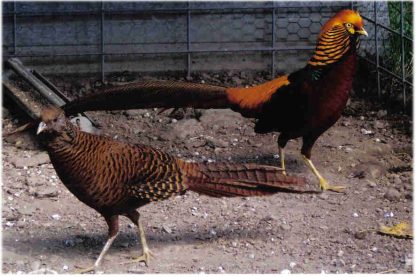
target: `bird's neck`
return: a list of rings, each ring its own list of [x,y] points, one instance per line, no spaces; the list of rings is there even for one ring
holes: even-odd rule
[[[359,40],[358,35],[350,35],[343,26],[336,26],[320,35],[315,51],[311,59],[309,60],[308,65],[313,68],[320,70],[337,63],[342,60],[347,56],[351,54],[355,54],[357,49],[359,45]]]
[[[67,128],[63,131],[59,132],[59,133],[49,137],[45,138],[46,145],[50,153],[51,152],[60,152],[64,149],[68,147],[72,147],[75,145],[80,144],[77,142],[81,141],[82,133],[76,127],[71,124],[67,126]]]

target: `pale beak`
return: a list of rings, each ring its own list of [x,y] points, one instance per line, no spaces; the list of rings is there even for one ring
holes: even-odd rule
[[[38,135],[45,130],[47,126],[44,122],[40,122],[39,126],[38,127],[37,132],[36,134]]]
[[[356,31],[356,33],[358,33],[360,35],[368,36],[368,35],[367,31],[363,28],[361,28],[361,29]]]

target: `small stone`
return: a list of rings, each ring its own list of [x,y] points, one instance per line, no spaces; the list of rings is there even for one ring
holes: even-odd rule
[[[402,180],[401,180],[400,176],[396,175],[394,178],[394,184],[398,185],[402,184]]]
[[[37,191],[35,191],[31,190],[31,191],[29,194],[41,199],[42,198],[46,198],[57,197],[59,194],[58,190],[54,187],[50,186],[48,187],[42,187],[37,189]]]
[[[164,226],[162,227],[165,232],[169,234],[173,232],[172,231],[170,227],[166,225],[162,225]]]
[[[385,126],[383,122],[376,120],[373,125],[374,125],[374,128],[381,129],[385,128]]]
[[[318,197],[323,200],[327,200],[329,196],[328,195],[327,193],[321,193]]]
[[[8,109],[4,107],[2,109],[3,118],[6,118],[10,116],[10,113]]]
[[[388,114],[387,111],[388,110],[379,110],[376,115],[379,119],[380,118],[384,117]]]
[[[72,247],[76,245],[75,241],[71,239],[68,239],[64,241],[64,245],[67,247]]]
[[[353,151],[353,149],[349,147],[345,147],[344,151],[347,153],[349,153]]]
[[[390,188],[390,190],[389,188],[385,194],[384,193],[384,198],[385,198],[390,201],[396,201],[400,199],[401,195],[399,191],[394,188]]]
[[[371,166],[368,170],[370,172],[370,176],[375,179],[380,178],[382,174],[382,169],[381,171],[380,167],[375,166]]]
[[[292,228],[287,224],[281,224],[280,226],[281,230],[286,231],[288,231]]]
[[[124,248],[128,248],[129,246],[129,242],[124,242],[120,244],[120,247]]]
[[[370,250],[373,252],[377,252],[378,250],[378,248],[376,247],[374,247]]]
[[[284,269],[279,273],[282,274],[291,274],[291,271],[288,269]]]
[[[64,265],[63,267],[63,271],[64,269],[65,271],[69,269],[70,268],[66,265]]]
[[[58,220],[62,217],[58,214],[54,214],[50,216],[53,218],[51,219]]]
[[[37,261],[32,262],[30,265],[32,271],[35,271],[39,269],[41,265],[41,262],[37,260]]]
[[[226,141],[219,139],[211,137],[206,137],[206,141],[207,145],[211,147],[212,148],[225,148],[229,146],[229,143]]]
[[[362,134],[367,135],[373,134],[373,131],[362,128],[361,131]]]
[[[359,217],[358,213],[354,212],[353,215],[353,217],[357,218],[358,217]]]
[[[337,254],[338,257],[342,257],[344,254],[345,253],[341,250],[339,250]]]
[[[291,266],[289,267],[293,269],[296,265],[296,263],[294,262],[290,262],[289,266]]]
[[[385,219],[386,218],[393,218],[394,217],[394,213],[390,211],[390,212],[383,213],[385,214],[383,215]]]
[[[367,180],[367,185],[372,188],[376,187],[378,185],[376,183],[372,181],[367,179],[366,182]]]
[[[360,239],[361,240],[365,238],[367,233],[365,232],[358,232],[357,233],[356,232],[354,236],[356,239]]]

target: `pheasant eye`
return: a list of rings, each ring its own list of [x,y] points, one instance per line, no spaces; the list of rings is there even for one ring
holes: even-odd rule
[[[352,24],[351,23],[347,23],[344,25],[348,28],[351,28],[352,26]]]

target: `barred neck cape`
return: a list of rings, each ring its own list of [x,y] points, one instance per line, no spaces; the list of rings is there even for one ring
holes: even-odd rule
[[[312,66],[324,66],[329,65],[341,60],[345,56],[350,53],[354,52],[358,49],[360,41],[358,35],[350,35],[343,25],[337,25],[321,34],[317,44],[313,57],[309,60],[308,64]]]

